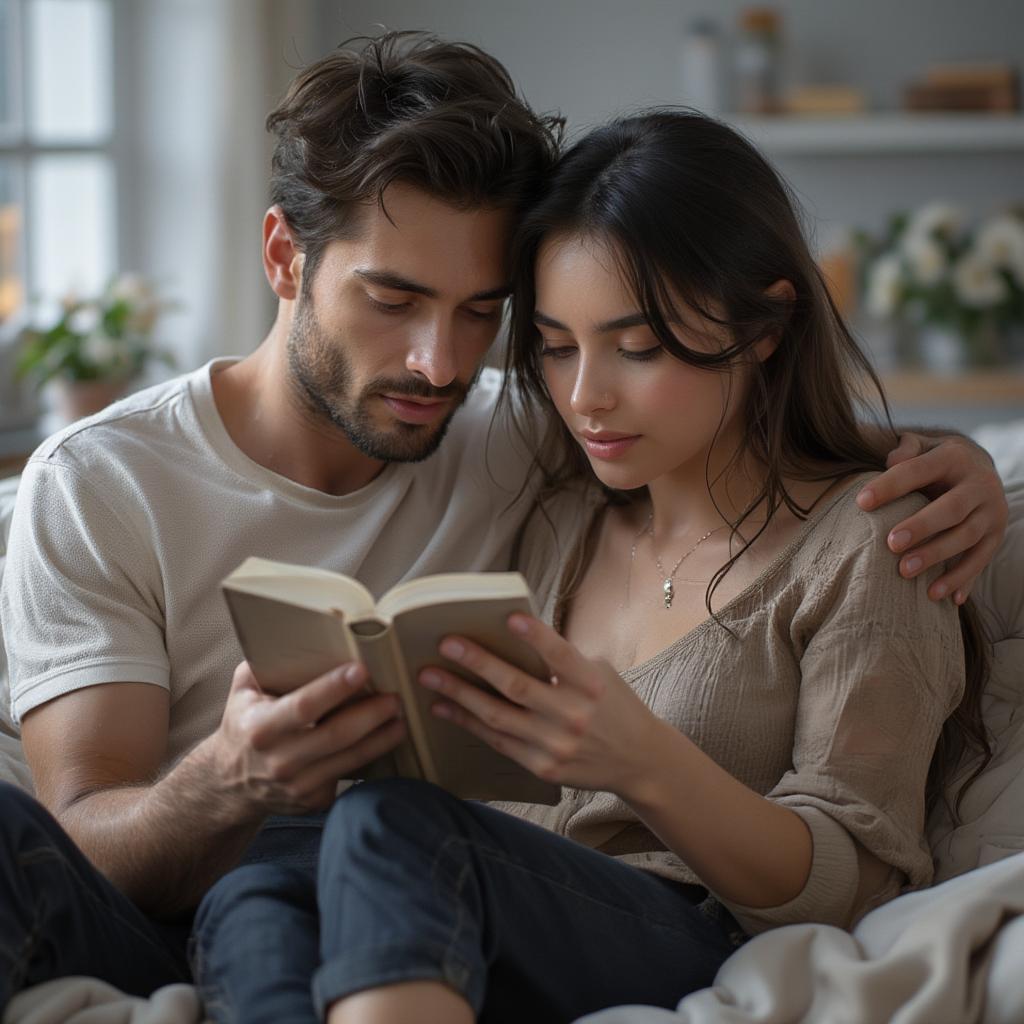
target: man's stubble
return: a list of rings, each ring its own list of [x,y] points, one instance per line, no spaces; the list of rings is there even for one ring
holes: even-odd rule
[[[457,381],[438,389],[420,378],[411,375],[403,378],[374,377],[356,395],[352,369],[341,340],[329,338],[323,330],[310,297],[304,296],[299,301],[288,335],[287,350],[289,386],[306,413],[318,420],[331,422],[364,456],[384,462],[420,462],[431,456],[442,442],[452,418],[479,377],[480,367],[467,385]],[[389,430],[374,427],[369,407],[376,395],[386,394],[414,397],[454,399],[452,410],[439,425],[408,424],[397,419]]]

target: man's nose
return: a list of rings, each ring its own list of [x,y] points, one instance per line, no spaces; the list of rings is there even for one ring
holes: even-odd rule
[[[425,378],[432,386],[440,388],[452,383],[457,377],[458,369],[456,347],[451,324],[436,320],[428,329],[418,333],[406,359],[406,369]]]

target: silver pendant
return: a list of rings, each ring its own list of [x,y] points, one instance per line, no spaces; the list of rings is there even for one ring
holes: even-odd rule
[[[674,588],[672,578],[666,578],[663,585],[664,597],[664,606],[667,610],[671,607],[674,596]]]

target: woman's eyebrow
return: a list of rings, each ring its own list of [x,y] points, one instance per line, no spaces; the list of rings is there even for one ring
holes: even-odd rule
[[[595,333],[607,333],[626,329],[637,326],[643,326],[648,324],[648,320],[644,314],[637,312],[597,324],[595,328]],[[557,330],[568,331],[568,326],[536,309],[533,318],[535,324]]]

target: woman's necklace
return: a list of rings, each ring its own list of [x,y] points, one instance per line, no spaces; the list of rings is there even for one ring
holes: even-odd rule
[[[627,577],[625,606],[628,607],[629,603],[632,569],[636,554],[637,544],[644,534],[648,534],[651,539],[651,548],[654,561],[659,572],[664,578],[662,586],[664,607],[670,609],[675,595],[674,582],[676,573],[683,562],[706,540],[713,534],[726,527],[725,525],[714,528],[700,538],[678,559],[670,572],[666,573],[655,548],[653,528],[654,511],[652,506],[646,521],[634,538],[631,546],[629,571]]]
[[[664,608],[670,609],[674,596],[674,581],[675,575],[681,564],[707,539],[714,533],[724,528],[724,526],[713,528],[696,541],[697,542],[679,558],[670,572],[666,574],[655,548],[653,529],[653,507],[649,516],[647,531],[651,538],[651,548],[657,570],[664,576],[663,587]]]

